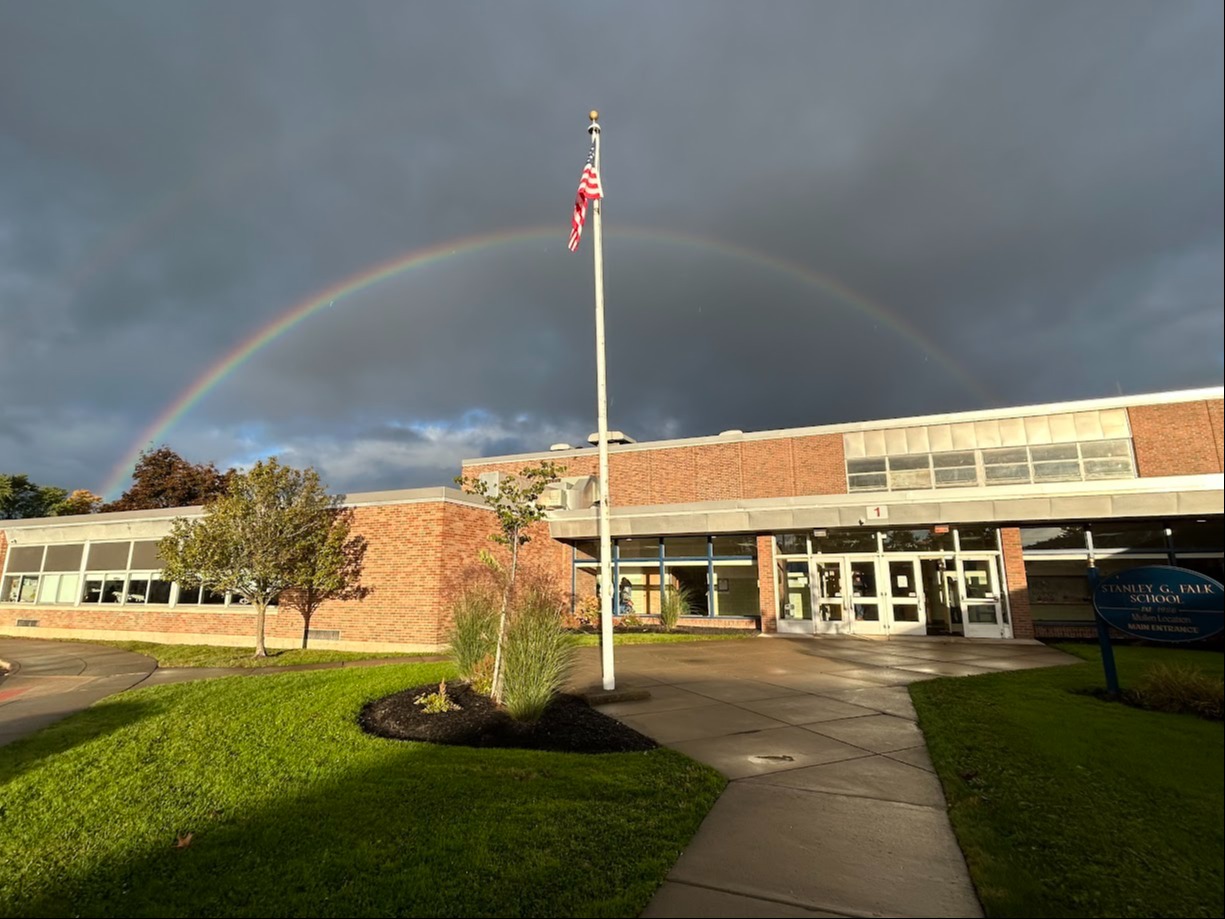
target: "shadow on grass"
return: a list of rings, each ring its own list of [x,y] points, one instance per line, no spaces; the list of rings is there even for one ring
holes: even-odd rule
[[[0,748],[0,786],[9,783],[46,760],[83,745],[97,741],[127,726],[161,711],[161,705],[154,700],[133,698],[115,700],[102,707],[87,709],[66,720],[63,712],[47,712],[18,717],[4,722],[5,733],[36,732]]]
[[[358,749],[356,759],[376,760],[321,782],[310,777],[320,763],[301,762],[303,792],[257,806],[201,800],[167,814],[160,830],[150,834],[148,820],[132,831],[147,838],[131,845],[123,835],[91,841],[88,850],[27,871],[14,900],[0,902],[0,914],[33,916],[427,915],[431,916],[638,915],[717,795],[721,781],[672,751],[590,757],[508,751],[470,751],[370,739],[379,750]],[[190,844],[175,847],[190,832]]]

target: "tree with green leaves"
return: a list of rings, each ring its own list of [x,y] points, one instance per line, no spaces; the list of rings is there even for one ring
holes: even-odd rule
[[[360,585],[360,578],[368,543],[363,536],[351,536],[353,513],[350,508],[338,508],[334,514],[330,527],[314,529],[309,536],[314,544],[305,554],[293,577],[293,587],[285,594],[280,602],[297,610],[303,617],[302,649],[308,647],[311,618],[323,602],[330,600],[362,599],[368,590]]]
[[[58,516],[80,515],[97,513],[103,503],[103,498],[87,489],[76,489],[53,508],[53,515]]]
[[[313,467],[301,470],[281,465],[275,457],[257,462],[250,470],[230,474],[227,492],[206,504],[203,518],[174,520],[171,533],[159,543],[159,552],[164,561],[163,578],[189,583],[201,583],[216,591],[231,591],[256,609],[255,657],[266,657],[265,624],[267,607],[282,593],[293,588],[308,563],[309,555],[320,548],[334,524],[344,496],[329,494]]]
[[[34,482],[25,474],[0,474],[0,519],[24,519],[54,516],[56,507],[68,496],[68,490],[53,486],[41,486]]]
[[[545,518],[545,510],[538,504],[544,490],[565,472],[565,467],[550,461],[545,461],[537,465],[523,468],[515,475],[502,475],[496,485],[477,476],[458,475],[454,481],[467,493],[480,496],[494,512],[500,529],[489,538],[509,549],[510,565],[504,578],[494,663],[492,699],[501,702],[503,646],[506,632],[507,612],[517,576],[519,549],[530,541],[529,528]]]
[[[228,480],[234,473],[233,468],[221,473],[214,464],[191,463],[165,444],[156,449],[143,450],[133,472],[132,484],[120,498],[102,507],[102,511],[116,511],[175,508],[201,505],[225,493]]]

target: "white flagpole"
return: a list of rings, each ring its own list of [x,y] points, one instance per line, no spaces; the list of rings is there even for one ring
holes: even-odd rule
[[[593,212],[592,244],[594,267],[597,384],[599,511],[601,626],[601,656],[603,688],[607,691],[615,690],[613,614],[616,607],[612,568],[612,547],[610,519],[608,436],[602,236],[602,198],[592,200]],[[589,113],[591,123],[588,129],[595,146],[595,166],[602,185],[603,179],[600,169],[600,142],[601,134],[597,110]]]

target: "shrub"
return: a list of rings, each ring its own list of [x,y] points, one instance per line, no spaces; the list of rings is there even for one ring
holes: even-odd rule
[[[624,630],[640,629],[643,624],[641,618],[632,612],[624,614],[620,619],[619,627]]]
[[[692,592],[687,586],[679,585],[670,585],[665,588],[660,608],[660,618],[663,631],[668,632],[672,631],[678,623],[680,617],[688,613],[692,602]]]
[[[1166,712],[1195,714],[1214,720],[1222,720],[1225,703],[1225,684],[1221,677],[1208,674],[1191,665],[1183,664],[1158,664],[1147,669],[1137,682],[1135,688],[1128,691],[1129,701],[1144,708]]]
[[[539,719],[551,701],[564,686],[573,654],[573,639],[565,630],[562,618],[563,607],[558,593],[546,584],[531,584],[516,592],[503,648],[502,703],[511,717],[518,721],[532,722]]]
[[[477,684],[485,670],[489,671],[487,683],[492,680],[492,661],[497,639],[498,617],[498,601],[495,593],[481,586],[470,586],[461,593],[452,606],[453,626],[449,638],[450,648],[460,678],[471,683],[476,690],[488,694],[489,687],[482,688]]]
[[[435,692],[418,695],[414,701],[422,707],[422,711],[427,714],[441,714],[453,711],[458,711],[461,707],[451,699],[448,693],[445,679],[440,681],[438,688]]]

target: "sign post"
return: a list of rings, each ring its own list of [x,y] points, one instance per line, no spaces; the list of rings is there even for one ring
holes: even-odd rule
[[[1088,571],[1108,691],[1119,692],[1117,673],[1109,633],[1111,627],[1132,636],[1152,641],[1171,643],[1193,642],[1213,637],[1225,629],[1225,587],[1214,579],[1194,571],[1168,565],[1150,565],[1130,569],[1102,578],[1093,566]]]

